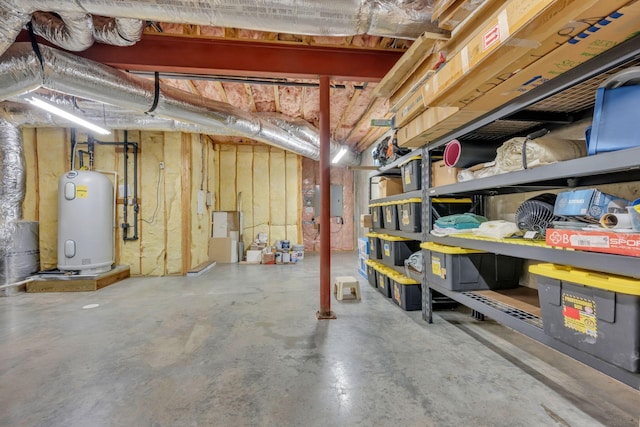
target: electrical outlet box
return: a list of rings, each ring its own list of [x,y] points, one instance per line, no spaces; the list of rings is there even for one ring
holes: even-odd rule
[[[208,191],[207,190],[206,197],[206,205],[209,207],[213,206],[213,196],[212,192]]]

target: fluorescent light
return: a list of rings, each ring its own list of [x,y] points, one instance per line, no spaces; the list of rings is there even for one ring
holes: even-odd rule
[[[51,113],[61,117],[82,126],[95,132],[102,135],[107,135],[111,134],[111,131],[98,126],[72,114],[46,102],[34,97],[26,100],[35,106],[43,109]]]
[[[342,147],[339,152],[335,155],[332,161],[333,164],[335,164],[346,154],[347,150],[347,148],[346,147]]]

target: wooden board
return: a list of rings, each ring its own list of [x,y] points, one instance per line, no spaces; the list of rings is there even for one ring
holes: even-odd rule
[[[30,293],[49,292],[70,292],[95,291],[130,277],[130,270],[129,266],[118,266],[111,271],[95,276],[94,278],[66,276],[61,278],[51,277],[47,277],[27,283],[26,287],[26,291]]]
[[[388,97],[394,93],[403,82],[407,75],[413,73],[416,69],[433,51],[437,40],[445,40],[449,38],[449,34],[437,34],[425,32],[415,40],[411,46],[396,63],[375,88],[373,92],[373,96],[380,97]]]
[[[487,290],[485,291],[475,291],[475,293],[503,303],[521,310],[539,317],[541,317],[541,310],[539,304],[538,293],[536,289],[521,286],[513,289],[508,289],[496,291]]]

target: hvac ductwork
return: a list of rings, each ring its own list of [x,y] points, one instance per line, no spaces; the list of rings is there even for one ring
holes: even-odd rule
[[[75,28],[62,29],[59,21],[53,20],[51,29],[41,28],[41,35],[50,34],[52,43],[57,39],[66,44],[81,45],[83,41],[69,40],[66,35],[84,27],[84,15],[102,16],[116,18],[112,26],[101,27],[102,31],[113,28],[108,37],[94,35],[96,40],[118,45],[125,40],[135,43],[139,38],[143,20],[152,21],[239,28],[272,32],[285,32],[297,34],[328,36],[349,36],[364,34],[387,37],[414,39],[425,31],[442,32],[430,22],[433,0],[323,0],[266,0],[250,3],[233,0],[203,0],[198,2],[187,0],[136,0],[132,1],[100,0],[58,0],[54,2],[43,0],[0,0],[0,55],[14,41],[20,31],[36,12],[48,12],[52,20],[57,14],[62,21]]]
[[[13,99],[41,88],[85,99],[112,105],[141,114],[153,110],[153,115],[165,119],[173,120],[202,127],[203,133],[220,134],[220,128],[226,128],[225,133],[250,138],[317,160],[319,156],[319,136],[317,131],[313,132],[308,124],[304,128],[284,119],[275,125],[273,118],[265,118],[245,112],[228,104],[196,96],[187,92],[161,84],[156,95],[154,82],[60,51],[42,46],[41,51],[43,61],[41,65],[29,43],[15,43],[0,59],[0,99]],[[345,157],[345,164],[356,164],[360,161],[352,152]],[[337,144],[332,144],[332,154],[340,148]]]
[[[0,186],[0,285],[5,285],[21,280],[39,270],[38,232],[38,223],[31,221],[22,221],[22,204],[24,200],[26,187],[25,162],[22,141],[22,133],[18,126],[0,118],[0,175],[2,179]]]

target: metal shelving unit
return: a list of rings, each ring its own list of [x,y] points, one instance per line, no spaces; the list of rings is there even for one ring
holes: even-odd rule
[[[553,188],[573,187],[640,180],[640,147],[606,153],[556,163],[545,166],[477,179],[469,181],[428,189],[428,196],[455,195],[462,195],[482,193],[487,195],[504,194],[517,192],[543,190]]]
[[[636,389],[640,389],[640,375],[630,372],[601,360],[596,357],[572,347],[544,333],[542,326],[541,319],[536,316],[505,304],[486,298],[478,293],[470,292],[459,292],[451,291],[435,285],[428,285],[427,290],[427,301],[433,301],[432,292],[437,292],[498,322],[576,359]],[[427,319],[431,324],[431,319]]]
[[[376,229],[372,229],[374,233],[386,234],[399,237],[415,240],[420,241],[422,241],[422,233],[411,233],[398,230]]]
[[[370,201],[370,203],[380,203],[398,201],[407,199],[412,198],[422,198],[422,190],[416,190],[418,191],[413,191],[399,194],[383,198],[375,199]]]
[[[569,265],[586,269],[627,276],[640,278],[640,259],[627,256],[583,251],[556,249],[549,247],[543,247],[512,243],[506,243],[498,241],[467,239],[460,237],[440,237],[430,236],[427,240],[445,245],[462,247],[527,259]]]
[[[584,118],[589,112],[595,100],[595,90],[602,81],[623,68],[640,65],[640,36],[636,36],[496,109],[429,143],[423,150],[423,223],[424,239],[437,243],[474,249],[522,258],[569,265],[586,269],[640,278],[639,259],[632,257],[600,253],[552,248],[548,246],[493,240],[458,237],[436,237],[429,234],[432,222],[431,198],[443,196],[488,196],[532,191],[635,181],[640,180],[640,147],[576,159],[530,169],[438,187],[430,188],[430,157],[440,153],[444,144],[455,138],[480,141],[505,140],[512,136],[528,134],[547,125],[546,120],[567,123]],[[429,283],[423,275],[423,319],[431,323],[434,291],[449,298],[568,355],[635,388],[640,388],[640,375],[626,371],[546,335],[541,326],[541,320],[534,315],[474,292],[454,292]],[[423,269],[430,268],[429,260],[425,259]]]

